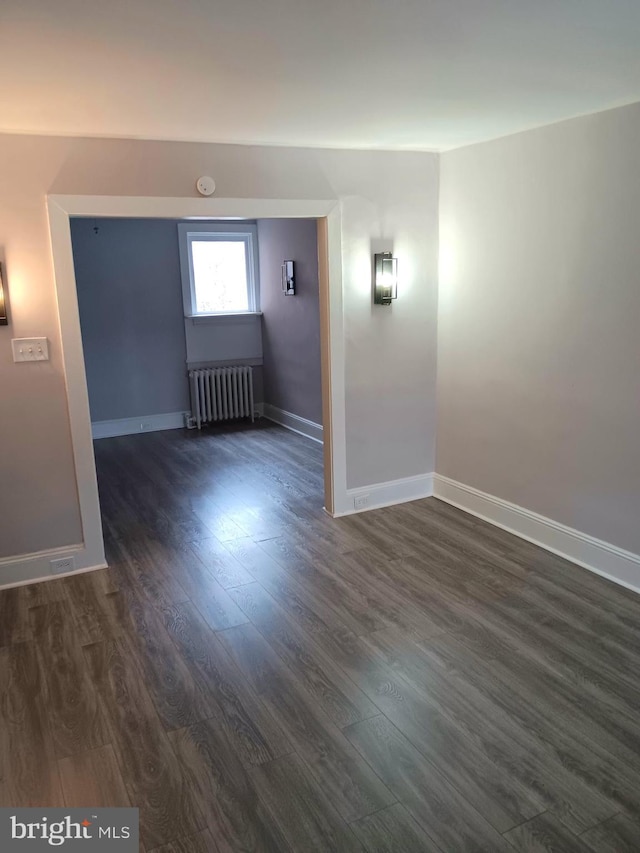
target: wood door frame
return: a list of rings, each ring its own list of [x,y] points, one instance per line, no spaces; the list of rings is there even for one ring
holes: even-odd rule
[[[306,200],[106,196],[48,195],[47,203],[70,427],[84,545],[75,554],[77,571],[106,566],[86,377],[70,226],[71,216],[94,217],[183,219],[194,218],[314,218],[318,220],[319,279],[320,283],[320,318],[325,478],[325,508],[331,516],[346,500],[345,368],[342,299],[342,247],[340,202],[336,199]]]

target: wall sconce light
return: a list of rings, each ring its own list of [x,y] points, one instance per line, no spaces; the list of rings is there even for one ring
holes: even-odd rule
[[[5,292],[3,283],[2,272],[2,268],[0,264],[0,325],[8,325],[8,318],[6,304]]]
[[[294,266],[294,260],[287,260],[283,262],[281,269],[281,274],[282,290],[285,295],[295,295]]]
[[[374,255],[374,304],[390,305],[392,300],[397,299],[397,259],[393,257],[391,252],[383,252]]]

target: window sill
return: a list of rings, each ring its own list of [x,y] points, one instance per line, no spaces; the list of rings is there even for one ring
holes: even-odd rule
[[[190,320],[194,325],[203,324],[236,324],[251,323],[262,316],[262,312],[258,311],[256,312],[224,313],[214,314],[197,314],[185,315],[185,319]]]

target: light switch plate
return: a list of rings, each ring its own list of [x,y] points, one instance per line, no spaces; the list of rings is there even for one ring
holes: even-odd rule
[[[49,361],[48,345],[48,341],[46,337],[38,337],[36,338],[20,338],[12,339],[13,362]]]

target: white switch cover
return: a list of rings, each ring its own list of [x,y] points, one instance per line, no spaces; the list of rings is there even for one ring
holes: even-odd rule
[[[37,338],[22,338],[12,339],[13,362],[40,361],[49,361],[48,344],[47,337],[39,337]]]

